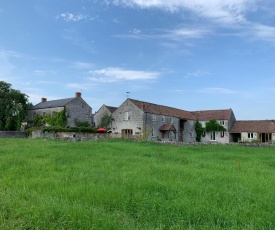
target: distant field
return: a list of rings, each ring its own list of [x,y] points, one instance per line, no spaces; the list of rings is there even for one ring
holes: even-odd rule
[[[207,145],[199,146],[171,146],[149,143],[142,143],[122,141],[76,142],[65,142],[46,139],[0,139],[0,229],[134,229],[275,229],[275,148],[270,147],[212,146]]]

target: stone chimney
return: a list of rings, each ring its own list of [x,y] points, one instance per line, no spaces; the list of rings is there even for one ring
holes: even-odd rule
[[[47,101],[47,98],[43,98],[45,97],[41,98],[41,101],[42,103]]]
[[[81,97],[81,93],[80,92],[76,92],[75,95],[75,97]]]

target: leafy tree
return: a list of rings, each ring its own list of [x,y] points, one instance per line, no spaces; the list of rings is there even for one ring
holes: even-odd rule
[[[90,125],[89,121],[81,121],[77,119],[74,119],[75,125],[78,127],[90,127]]]
[[[52,126],[56,126],[65,127],[67,123],[67,121],[66,112],[65,107],[62,111],[54,113],[54,117],[53,115],[52,119],[50,119],[49,124]]]
[[[113,116],[109,115],[106,111],[103,116],[101,118],[99,122],[98,127],[109,129],[107,128],[111,128],[112,121],[112,117]]]
[[[226,131],[226,129],[222,126],[214,119],[211,120],[207,122],[206,123],[206,130],[207,132],[216,131]]]
[[[201,140],[202,135],[205,130],[202,126],[202,124],[201,123],[197,121],[195,127],[196,135],[196,139],[199,143]]]
[[[28,97],[26,94],[22,93],[18,90],[12,89],[10,84],[3,81],[0,81],[0,130],[6,130],[13,131],[20,130],[21,126],[21,122],[26,119],[28,109],[30,105],[28,102]]]

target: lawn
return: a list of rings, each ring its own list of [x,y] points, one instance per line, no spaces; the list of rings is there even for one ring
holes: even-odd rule
[[[174,146],[159,144],[124,141],[72,142],[66,142],[47,139],[0,139],[0,229],[181,229],[275,229],[275,148],[269,147],[256,147],[213,145],[187,146]]]

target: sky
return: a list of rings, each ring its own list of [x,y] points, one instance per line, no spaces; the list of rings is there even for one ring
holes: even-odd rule
[[[103,104],[118,107],[129,97],[130,98],[190,111],[232,108],[237,120],[256,120],[275,119],[275,0],[128,0],[23,0],[0,0],[0,80],[12,84],[12,88],[19,90],[29,96],[29,101],[34,105],[40,102],[42,97],[52,100],[74,97],[75,92],[82,92],[82,98],[92,107],[94,114]]]

